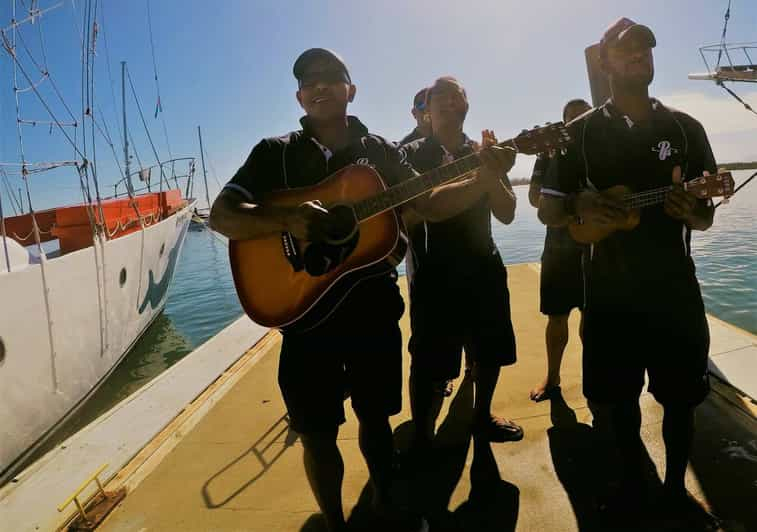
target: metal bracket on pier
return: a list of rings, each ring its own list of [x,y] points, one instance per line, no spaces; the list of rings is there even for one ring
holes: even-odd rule
[[[110,465],[106,463],[101,466],[76,489],[69,498],[57,507],[58,512],[63,512],[73,501],[77,508],[77,515],[66,529],[70,532],[79,531],[90,531],[95,529],[118,503],[126,496],[125,487],[111,493],[105,491],[98,476]],[[83,505],[79,499],[82,492],[94,481],[97,486],[97,492]]]

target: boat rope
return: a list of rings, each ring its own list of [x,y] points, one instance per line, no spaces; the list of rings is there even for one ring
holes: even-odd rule
[[[0,164],[0,177],[2,177],[3,183],[6,189],[7,194],[11,197],[12,201],[10,203],[11,207],[14,211],[14,215],[17,215],[24,211],[21,205],[12,190],[12,188],[8,179],[8,175],[4,168]]]
[[[168,134],[165,118],[163,114],[162,102],[159,82],[157,65],[155,53],[155,49],[153,33],[151,20],[152,18],[150,8],[150,0],[146,0],[147,12],[148,28],[153,66],[157,97],[155,112],[155,118],[157,118],[160,113],[164,135],[169,156],[169,159],[173,159]]]
[[[732,90],[726,86],[723,80],[717,80],[716,83],[726,91],[734,98],[743,105],[746,110],[753,113],[753,114],[757,115],[757,111],[753,108]]]
[[[110,86],[111,102],[113,111],[116,112],[117,108],[114,85],[111,68],[111,61],[109,51],[105,21],[105,14],[104,3],[100,11],[101,22],[103,41],[105,52],[108,77]],[[123,135],[118,127],[115,129],[119,132],[119,136],[122,147],[125,142]]]
[[[721,38],[720,48],[718,52],[718,56],[717,60],[716,69],[720,67],[721,60],[723,51],[725,49],[725,45],[728,23],[730,18],[731,0],[729,0],[727,8],[724,17],[724,23]]]
[[[49,105],[36,88],[33,91],[42,105],[50,116],[57,127],[69,143],[73,147],[76,154],[84,160],[86,160],[85,156],[65,129],[61,122],[52,110]],[[12,59],[16,70],[22,74],[27,81],[31,86],[32,82],[30,77],[19,60],[15,51],[15,47],[8,38],[4,30],[0,30],[0,35],[3,41],[3,47]],[[18,93],[17,83],[14,82],[14,92]],[[22,163],[25,166],[25,159],[21,153]],[[20,127],[20,116],[17,121]]]
[[[727,203],[728,199],[734,195],[741,189],[750,182],[756,177],[757,177],[757,172],[753,173],[753,174],[737,187],[735,188],[733,192],[730,197],[726,199],[721,201],[717,204],[715,205],[715,209],[716,208],[725,203]]]
[[[23,37],[23,33],[19,31],[17,36],[26,54],[35,66],[40,72],[50,83],[51,87],[62,104],[65,108],[74,124],[76,128],[76,118],[73,112],[68,105],[62,95],[50,72],[47,67],[46,59],[43,60],[44,66],[39,64],[30,50]],[[44,47],[43,50],[43,57],[44,55]]]
[[[137,94],[128,68],[127,66],[126,72],[132,94],[138,109],[139,114],[149,142],[156,160],[159,166],[161,175],[160,188],[162,191],[162,185],[165,178],[163,166],[154,143],[150,134]]]

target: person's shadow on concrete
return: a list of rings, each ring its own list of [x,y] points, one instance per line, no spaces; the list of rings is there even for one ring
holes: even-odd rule
[[[599,530],[599,521],[597,497],[598,488],[605,480],[599,472],[604,469],[601,462],[597,460],[600,440],[592,426],[578,422],[576,414],[566,402],[559,387],[550,393],[550,414],[552,425],[547,431],[552,462],[557,476],[568,496],[576,519],[578,529],[582,531]]]
[[[552,460],[555,471],[568,496],[580,531],[615,531],[658,530],[648,515],[635,515],[630,521],[627,516],[619,515],[609,504],[614,500],[620,485],[621,461],[613,435],[611,414],[608,407],[588,403],[593,417],[593,426],[578,422],[576,414],[566,402],[558,387],[550,396],[551,407],[550,414],[553,426],[547,431]],[[642,458],[643,471],[650,493],[657,493],[662,486],[657,470],[645,447]]]
[[[474,447],[473,460],[470,471],[471,479],[471,489],[468,500],[461,504],[453,513],[459,530],[467,532],[506,532],[515,531],[519,512],[519,489],[514,485],[502,479],[489,442],[473,438]]]

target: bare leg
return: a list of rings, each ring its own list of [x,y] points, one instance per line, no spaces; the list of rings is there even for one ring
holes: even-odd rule
[[[721,523],[719,518],[709,512],[706,507],[686,490],[685,483],[685,474],[693,440],[694,428],[694,409],[687,406],[665,407],[663,422],[663,438],[665,442],[666,454],[666,472],[664,484],[665,492],[663,507],[668,514],[678,520],[683,519],[692,522],[691,529],[720,530]]]
[[[612,422],[611,422],[617,445],[621,455],[623,464],[622,479],[625,488],[634,491],[643,488],[642,458],[644,449],[640,434],[641,422],[641,412],[638,400],[633,400],[613,405],[611,410]]]
[[[415,431],[413,446],[415,450],[421,450],[430,447],[434,435],[436,422],[443,402],[443,391],[439,384],[432,381],[430,377],[420,372],[415,368],[411,367],[410,386],[410,400],[412,415]]]
[[[509,420],[493,415],[491,411],[491,404],[500,373],[500,366],[476,362],[474,414],[474,424],[473,429],[474,437],[483,438],[488,441],[493,442],[520,441],[523,437],[523,431],[521,427]]]
[[[569,314],[556,316],[549,316],[545,334],[547,353],[547,360],[548,364],[547,375],[543,382],[537,387],[530,392],[530,398],[535,401],[540,401],[547,399],[550,389],[560,384],[560,370],[562,360],[569,336],[568,322]]]
[[[685,473],[691,449],[694,427],[694,409],[684,406],[679,407],[665,407],[662,429],[666,452],[666,472],[664,484],[666,489],[670,495],[675,496],[685,497],[686,493],[685,484]]]
[[[494,392],[498,381],[500,370],[500,366],[486,365],[479,363],[477,368],[474,409],[475,422],[480,422],[487,421],[492,417],[491,408],[491,404]]]
[[[380,506],[388,503],[390,491],[394,449],[392,432],[388,417],[382,417],[368,418],[359,416],[359,446],[369,469],[371,482],[374,490],[376,504]]]
[[[307,478],[320,509],[324,516],[330,532],[344,531],[346,527],[341,498],[341,489],[344,472],[344,466],[342,458],[336,443],[338,428],[331,431],[305,434],[301,435],[304,451],[304,462]]]

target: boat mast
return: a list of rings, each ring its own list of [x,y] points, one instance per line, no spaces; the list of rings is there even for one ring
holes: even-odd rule
[[[126,62],[121,60],[122,74],[122,108],[123,120],[124,142],[124,153],[125,169],[126,185],[133,196],[134,190],[133,185],[131,180],[129,158],[129,148],[127,127],[126,110],[125,81],[125,76]]]
[[[200,126],[198,124],[198,134],[201,152],[201,157],[203,172],[206,199],[209,211],[211,204],[210,205],[207,177],[206,168],[204,156],[204,152]]]

